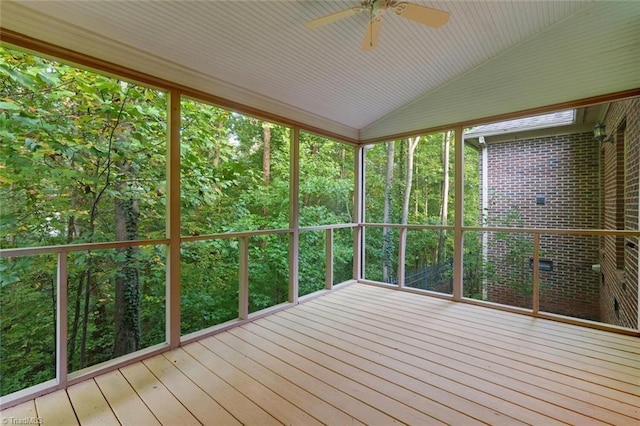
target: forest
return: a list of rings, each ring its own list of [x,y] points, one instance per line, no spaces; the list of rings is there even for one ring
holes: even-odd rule
[[[16,50],[0,47],[0,249],[54,246],[121,241],[166,239],[167,222],[168,93]],[[292,128],[185,97],[180,100],[180,223],[183,240],[180,249],[180,303],[182,335],[238,318],[239,238],[189,239],[198,236],[260,230],[285,230],[291,227],[290,195],[293,170],[299,170],[299,295],[304,295],[325,288],[325,231],[303,229],[318,225],[354,223],[355,147],[301,130],[299,140],[299,164],[292,166]],[[68,257],[68,371],[74,372],[131,352],[165,342],[166,244],[151,244],[120,248],[70,251]],[[413,229],[406,232],[406,275],[437,267],[439,286],[429,289],[446,292],[451,278],[452,232],[447,230],[455,215],[453,192],[455,143],[452,131],[366,146],[365,154],[365,222],[441,226],[433,229]],[[0,258],[0,396],[55,378],[56,300],[56,255],[48,254]],[[249,237],[249,308],[252,313],[288,300],[290,234],[283,232]],[[366,228],[364,278],[393,284],[397,278],[399,233],[391,227]],[[339,283],[353,278],[353,228],[336,229],[333,252],[334,282]],[[478,224],[478,152],[465,146],[465,223]],[[473,285],[468,286],[469,296],[474,296]]]

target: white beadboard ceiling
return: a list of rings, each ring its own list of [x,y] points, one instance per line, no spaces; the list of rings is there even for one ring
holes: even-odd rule
[[[378,47],[367,53],[359,50],[367,22],[366,14],[356,15],[311,31],[303,23],[324,15],[359,5],[359,1],[297,1],[275,0],[249,1],[126,1],[104,0],[65,1],[1,0],[0,24],[3,28],[175,82],[352,139],[371,140],[401,133],[640,87],[640,1],[591,1],[581,0],[529,1],[411,1],[451,12],[450,21],[437,31],[388,13],[385,17]]]

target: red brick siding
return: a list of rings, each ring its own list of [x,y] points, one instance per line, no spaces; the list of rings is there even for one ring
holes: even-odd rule
[[[603,215],[605,229],[619,229],[638,230],[638,207],[639,201],[638,192],[640,180],[639,169],[640,155],[640,98],[611,103],[605,122],[609,140],[603,144],[602,153],[605,172],[604,187],[604,210]],[[638,327],[638,238],[625,238],[607,237],[603,239],[600,260],[603,270],[600,303],[601,321],[633,329]],[[624,181],[615,178],[624,176]]]
[[[581,229],[599,229],[598,146],[591,133],[584,133],[513,141],[488,145],[488,176],[489,208],[487,219],[489,224],[499,226],[504,224],[502,220],[509,211],[519,211],[523,227]],[[553,261],[553,271],[541,271],[540,280],[543,285],[540,310],[595,320],[599,319],[599,275],[592,270],[592,265],[598,263],[599,240],[594,237],[560,236],[544,236],[541,240],[541,258]],[[488,290],[488,297],[491,301],[530,308],[530,301],[518,295],[508,286],[493,283]],[[498,273],[507,273],[502,245],[496,244],[494,235],[490,240],[489,259],[493,261]],[[536,205],[536,197],[545,197],[544,205]],[[522,274],[530,274],[528,269]]]

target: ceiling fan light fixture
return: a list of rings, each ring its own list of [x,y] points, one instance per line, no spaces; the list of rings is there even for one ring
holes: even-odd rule
[[[369,21],[362,46],[362,50],[368,51],[376,46],[382,22],[382,18],[387,9],[391,7],[396,15],[433,28],[439,28],[447,23],[450,14],[448,12],[404,1],[390,0],[361,0],[360,7],[354,7],[338,12],[327,15],[310,21],[305,24],[308,28],[316,28],[353,15],[365,11],[369,11]]]

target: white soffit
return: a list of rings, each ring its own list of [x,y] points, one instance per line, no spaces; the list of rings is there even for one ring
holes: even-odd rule
[[[575,124],[576,110],[567,110],[504,121],[477,126],[464,131],[465,138],[474,138],[514,133],[516,131],[522,132],[545,129]]]
[[[362,129],[360,135],[362,140],[382,138],[388,135],[441,126],[451,123],[461,122],[611,93],[640,88],[640,1],[595,2],[545,31],[521,43],[480,66],[428,93],[375,123]]]

